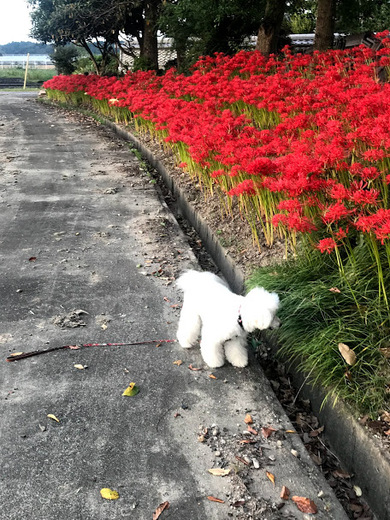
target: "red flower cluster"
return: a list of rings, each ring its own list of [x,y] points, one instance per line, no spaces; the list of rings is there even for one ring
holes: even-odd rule
[[[85,100],[99,105],[100,109],[118,119],[135,118],[140,125],[170,145],[176,152],[180,166],[203,179],[209,185],[217,184],[228,196],[238,196],[241,201],[246,198],[256,198],[260,202],[249,206],[258,208],[260,219],[271,215],[273,224],[283,226],[287,232],[323,232],[324,237],[318,244],[319,250],[330,252],[354,230],[375,237],[384,245],[390,236],[389,196],[390,134],[390,82],[379,82],[378,71],[384,67],[390,72],[390,40],[383,35],[382,48],[377,52],[363,46],[344,51],[316,52],[312,55],[292,54],[286,47],[283,59],[272,55],[267,59],[257,51],[241,52],[231,58],[220,54],[200,59],[189,76],[179,75],[173,68],[160,78],[152,72],[129,73],[122,79],[82,75],[58,76],[44,84],[52,96],[58,91],[70,96],[83,94]]]

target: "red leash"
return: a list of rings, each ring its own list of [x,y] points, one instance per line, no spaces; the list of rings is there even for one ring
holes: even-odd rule
[[[29,352],[25,353],[21,353],[16,355],[11,355],[6,358],[6,361],[10,362],[42,354],[60,350],[64,349],[77,350],[83,347],[92,347],[99,346],[97,347],[114,346],[130,346],[151,344],[170,343],[177,342],[173,339],[163,339],[161,340],[156,340],[142,341],[130,343],[88,343],[80,345],[68,345],[39,350]]]

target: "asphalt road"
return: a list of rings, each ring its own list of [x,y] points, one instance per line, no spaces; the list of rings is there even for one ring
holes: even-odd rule
[[[188,243],[157,193],[152,180],[126,144],[113,137],[108,130],[37,103],[33,93],[4,92],[0,94],[0,380],[1,395],[0,520],[83,520],[150,519],[159,505],[167,501],[171,505],[160,514],[162,520],[307,518],[293,502],[279,499],[282,486],[288,486],[292,494],[312,499],[319,508],[315,518],[343,520],[347,518],[332,492],[308,456],[297,435],[288,432],[292,428],[258,366],[238,370],[228,365],[212,373],[202,362],[198,349],[184,351],[175,343],[59,350],[14,362],[5,362],[9,354],[65,345],[174,339],[180,305],[180,297],[173,279],[184,269],[197,265]],[[104,500],[99,493],[102,488],[114,489],[120,494],[117,500]],[[248,428],[243,419],[249,411],[259,434],[242,432]],[[131,381],[141,389],[137,396],[121,396]],[[229,476],[219,477],[208,473],[209,468],[231,469]],[[267,439],[260,434],[262,426],[276,429]],[[210,500],[211,495],[224,503]]]

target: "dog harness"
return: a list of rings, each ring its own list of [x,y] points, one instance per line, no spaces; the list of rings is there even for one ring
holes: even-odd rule
[[[238,317],[237,322],[243,331],[245,331],[242,320],[241,311],[241,306],[239,309],[239,313]]]

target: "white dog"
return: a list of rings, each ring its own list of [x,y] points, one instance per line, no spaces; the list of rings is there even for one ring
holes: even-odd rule
[[[256,288],[252,290],[244,297],[232,293],[225,282],[211,272],[199,272],[190,270],[177,279],[177,286],[184,291],[184,300],[177,333],[178,340],[183,348],[190,348],[196,343],[201,331],[201,354],[207,365],[214,368],[220,367],[224,364],[225,358],[233,365],[237,367],[245,367],[248,363],[248,353],[246,347],[247,334],[257,329],[276,328],[279,324],[279,319],[275,316],[279,305],[279,299],[277,293],[270,293],[262,288]]]

